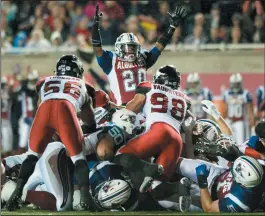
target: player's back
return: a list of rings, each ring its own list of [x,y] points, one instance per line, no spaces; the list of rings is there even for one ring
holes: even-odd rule
[[[138,90],[142,85],[142,88],[149,88],[149,90],[146,94],[146,99],[145,104],[143,110],[144,114],[146,117],[146,127],[149,128],[153,123],[158,122],[163,122],[170,125],[178,131],[180,130],[180,126],[184,119],[188,107],[186,99],[187,99],[185,94],[177,90],[174,90],[164,85],[157,84],[153,84],[150,82],[143,82],[138,86]]]
[[[53,100],[57,99],[66,100],[73,104],[73,105],[78,113],[79,112],[83,104],[86,102],[87,98],[87,90],[85,82],[81,79],[69,76],[50,76],[43,79],[37,83],[36,88],[37,92],[39,92],[41,101],[42,102],[49,100]]]

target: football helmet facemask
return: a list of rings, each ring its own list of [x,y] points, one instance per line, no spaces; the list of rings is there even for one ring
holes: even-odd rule
[[[136,36],[132,33],[122,33],[117,39],[115,43],[115,52],[117,56],[129,62],[133,62],[140,56],[140,52],[141,46]]]
[[[159,68],[159,69],[154,77],[154,83],[157,84],[161,84],[169,87],[172,89],[178,89],[180,85],[180,82],[181,78],[180,74],[173,65],[166,65]]]
[[[198,93],[201,87],[201,81],[199,76],[198,73],[190,73],[187,77],[187,83],[186,87],[189,92],[196,92]]]
[[[235,93],[237,93],[243,89],[243,79],[240,73],[235,73],[237,74],[232,74],[230,77],[229,81],[230,85],[230,89]]]
[[[57,63],[56,68],[55,74],[58,76],[70,76],[80,78],[82,78],[83,74],[84,71],[82,62],[77,58],[77,56],[69,54],[70,55],[65,55],[60,58]]]

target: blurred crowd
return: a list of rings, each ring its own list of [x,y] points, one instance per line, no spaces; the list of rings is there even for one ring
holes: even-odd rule
[[[167,14],[168,11],[172,12],[176,5],[183,5],[189,13],[188,17],[186,21],[182,26],[178,27],[172,39],[171,44],[175,44],[184,43],[184,44],[229,43],[237,44],[242,43],[265,43],[265,38],[264,15],[265,1],[251,0],[232,1],[224,0],[174,0],[160,1],[152,0],[142,1],[138,0],[130,1],[121,0],[113,1],[108,1],[98,0],[100,9],[103,13],[100,26],[103,45],[113,45],[118,35],[124,32],[131,32],[135,34],[143,45],[147,47],[153,45],[162,31],[168,26],[169,22]],[[89,46],[96,1],[89,0],[69,1],[29,1],[12,0],[1,2],[1,11],[2,17],[1,22],[2,30],[1,28],[2,47],[18,47],[41,48],[48,48],[52,46],[62,46],[66,47],[79,46],[84,47]]]

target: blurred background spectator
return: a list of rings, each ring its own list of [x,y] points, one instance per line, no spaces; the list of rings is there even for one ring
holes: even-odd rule
[[[264,30],[264,11],[265,1],[251,0],[234,1],[218,0],[178,0],[156,1],[152,0],[140,1],[141,0],[127,1],[119,0],[115,1],[99,0],[99,7],[104,15],[101,22],[101,34],[103,41],[103,45],[113,45],[118,35],[125,31],[130,31],[137,35],[142,42],[148,47],[154,44],[157,39],[169,24],[167,12],[172,12],[176,5],[183,5],[189,13],[186,22],[177,29],[172,39],[171,44],[176,44],[184,42],[190,44],[218,43],[222,42],[231,43],[264,43],[265,37]],[[2,47],[22,47],[26,46],[35,47],[41,46],[48,47],[51,45],[60,46],[75,46],[77,41],[82,44],[84,39],[89,45],[96,1],[89,0],[89,1],[22,1],[12,0],[1,2],[1,12],[2,16],[1,23],[2,28],[1,37],[3,40]]]

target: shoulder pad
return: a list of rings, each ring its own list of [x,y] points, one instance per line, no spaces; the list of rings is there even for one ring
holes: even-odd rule
[[[41,88],[44,83],[46,78],[42,78],[44,79],[39,80],[36,85],[35,88],[37,93],[39,93],[40,88]]]

